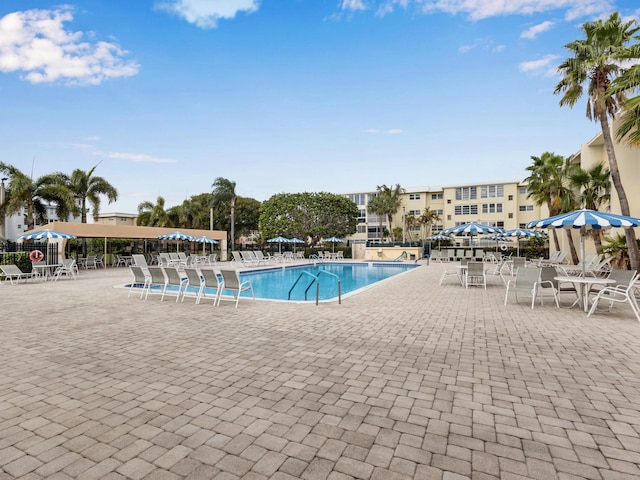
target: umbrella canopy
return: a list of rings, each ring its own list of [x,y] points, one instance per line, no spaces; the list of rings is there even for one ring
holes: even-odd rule
[[[289,242],[294,244],[294,251],[296,251],[296,244],[300,244],[300,243],[304,244],[305,243],[303,240],[293,237],[295,238],[290,239]]]
[[[324,241],[322,242],[328,242],[332,243],[332,251],[335,251],[335,243],[340,243],[344,241],[345,240],[335,237],[330,237],[322,240]]]
[[[527,224],[527,228],[549,228],[580,229],[581,249],[582,258],[584,259],[585,255],[584,239],[586,230],[592,229],[597,230],[616,228],[624,228],[640,226],[640,218],[626,216],[586,209],[582,209],[547,218],[533,221]],[[583,261],[583,277],[586,273],[586,267]]]
[[[500,228],[471,222],[466,224],[461,225],[442,230],[441,234],[468,235],[480,234],[495,233],[499,233],[504,231]]]
[[[518,237],[517,252],[518,257],[519,255],[519,244],[520,246],[519,238],[541,238],[546,236],[543,233],[531,230],[516,228],[518,229],[507,230],[504,234],[511,237]]]
[[[169,233],[158,235],[157,239],[172,240],[184,240],[195,241],[195,237],[189,234],[178,231],[177,231]]]
[[[267,242],[272,243],[278,243],[279,253],[281,253],[281,244],[284,243],[288,243],[291,241],[285,237],[279,236],[267,240]]]
[[[21,235],[17,238],[20,240],[33,240],[56,239],[69,239],[76,238],[75,235],[57,231],[48,229],[46,229],[39,231]]]
[[[428,237],[426,237],[426,239],[431,240],[451,240],[453,239],[449,236],[448,235],[436,234],[437,235],[432,235]]]
[[[204,236],[197,237],[193,239],[193,241],[204,244],[203,245],[203,255],[205,254],[205,250],[206,244],[216,244],[220,243],[216,240],[203,235]]]

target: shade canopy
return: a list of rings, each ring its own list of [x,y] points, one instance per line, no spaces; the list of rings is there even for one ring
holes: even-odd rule
[[[187,233],[184,233],[179,231],[175,231],[170,233],[158,235],[157,239],[172,240],[182,240],[195,241],[195,237]]]
[[[448,235],[436,234],[437,235],[432,235],[425,238],[428,240],[439,240],[437,241],[444,240],[451,240],[453,239],[449,236]]]
[[[200,237],[196,237],[192,240],[195,242],[206,244],[216,244],[220,243],[216,240],[206,236],[198,236]]]
[[[266,242],[273,243],[286,243],[290,242],[290,240],[284,237],[280,236],[266,240],[268,241]]]
[[[54,230],[49,229],[45,229],[39,231],[21,235],[17,237],[20,240],[34,240],[57,239],[72,239],[77,237],[75,235]]]
[[[545,237],[545,234],[537,231],[525,229],[521,229],[517,228],[519,229],[514,229],[506,231],[504,235],[512,237],[529,238],[540,238]]]
[[[640,226],[640,218],[620,215],[586,209],[578,210],[538,220],[533,221],[527,224],[527,228],[551,228],[574,229],[580,229],[581,256],[583,268],[582,275],[586,275],[586,266],[584,261],[585,255],[585,250],[584,239],[586,230],[602,230],[614,228],[628,228]]]
[[[441,234],[466,235],[486,234],[495,233],[499,233],[503,232],[503,229],[497,227],[493,227],[486,225],[472,222],[442,230]]]
[[[322,240],[325,242],[338,243],[345,241],[344,240],[336,237],[330,237]]]

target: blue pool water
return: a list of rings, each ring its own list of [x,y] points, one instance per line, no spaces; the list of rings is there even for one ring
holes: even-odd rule
[[[309,265],[240,273],[241,281],[250,280],[257,298],[280,300],[289,300],[289,292],[296,281],[300,277],[299,281],[291,293],[290,299],[298,301],[305,300],[305,290],[315,279],[310,275],[317,276],[320,285],[319,294],[319,300],[328,300],[338,296],[338,283],[335,275],[340,279],[341,296],[416,267],[415,265],[399,264],[353,263],[342,263],[336,264],[326,263],[317,266]],[[316,287],[314,283],[307,291],[307,300],[315,302]]]
[[[256,297],[263,299],[305,301],[305,290],[307,290],[306,301],[315,301],[316,289],[315,283],[308,288],[316,276],[320,283],[319,294],[319,300],[328,300],[338,297],[338,284],[336,276],[340,278],[340,291],[342,296],[416,267],[417,265],[381,263],[371,262],[369,263],[346,263],[294,266],[284,268],[280,267],[253,271],[240,272],[241,281],[250,280]],[[250,293],[243,292],[242,296],[250,296]],[[292,291],[292,287],[300,276],[298,282]],[[154,291],[160,287],[151,287]],[[168,287],[174,291],[176,287]],[[223,292],[224,295],[231,292]]]

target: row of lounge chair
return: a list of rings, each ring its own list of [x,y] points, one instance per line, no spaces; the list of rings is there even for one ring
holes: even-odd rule
[[[245,250],[243,251],[232,251],[232,258],[231,263],[236,266],[254,266],[267,265],[276,263],[280,263],[304,259],[304,252],[288,252],[273,254],[265,254],[260,250]]]
[[[64,259],[61,264],[49,265],[44,262],[34,262],[32,272],[24,272],[15,264],[0,265],[0,282],[8,280],[11,285],[16,285],[22,281],[35,280],[45,280],[49,279],[56,281],[64,276],[73,278],[75,280],[78,274],[78,268],[75,259]]]
[[[220,270],[220,277],[212,268],[204,268],[198,269],[190,267],[183,268],[184,277],[177,267],[137,266],[130,266],[131,272],[134,278],[130,285],[128,297],[130,297],[135,288],[141,288],[140,299],[147,299],[153,287],[157,287],[157,291],[161,294],[160,302],[168,294],[176,294],[176,302],[180,301],[184,302],[185,295],[195,296],[196,305],[200,303],[202,299],[206,298],[208,293],[213,291],[213,306],[219,305],[222,300],[227,300],[222,295],[223,291],[231,292],[236,309],[237,308],[241,293],[245,291],[250,292],[253,299],[255,299],[252,285],[250,281],[241,282],[237,270]]]

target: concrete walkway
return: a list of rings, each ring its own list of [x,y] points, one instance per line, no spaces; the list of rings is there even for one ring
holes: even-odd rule
[[[473,480],[572,479],[637,480],[640,476],[640,325],[626,305],[588,317],[579,309],[556,309],[550,301],[532,311],[526,298],[503,307],[504,287],[494,278],[487,289],[465,289],[451,279],[438,287],[441,266],[431,263],[338,303],[308,305],[242,300],[237,310],[230,301],[214,308],[210,301],[177,303],[151,295],[146,302],[113,287],[131,279],[127,268],[82,272],[78,280],[0,286],[0,479],[102,479],[389,480],[410,479]]]

